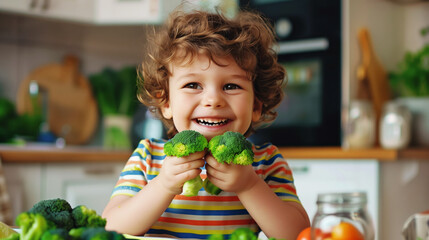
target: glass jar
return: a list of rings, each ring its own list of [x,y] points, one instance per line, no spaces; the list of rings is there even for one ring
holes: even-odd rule
[[[350,104],[343,112],[343,148],[350,149],[355,149],[370,148],[374,146],[376,134],[375,133],[376,129],[376,125],[375,114],[372,103],[370,101],[362,100],[353,100]]]
[[[340,223],[346,223],[351,224],[361,233],[365,240],[373,240],[375,236],[374,233],[374,229],[371,217],[367,210],[367,196],[365,192],[354,192],[350,193],[327,193],[319,194],[317,200],[317,211],[312,222],[312,236],[321,236],[329,235],[335,227],[338,227]],[[312,239],[318,239],[317,237]]]
[[[409,110],[404,106],[392,101],[387,103],[384,105],[382,115],[380,119],[380,143],[383,148],[392,149],[401,149],[407,147],[410,141],[411,129],[411,114]]]

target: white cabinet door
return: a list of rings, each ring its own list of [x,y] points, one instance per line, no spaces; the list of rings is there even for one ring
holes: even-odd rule
[[[124,1],[112,0],[0,0],[0,10],[8,11],[45,17],[96,24],[158,24],[162,22],[170,12],[180,4],[182,0],[128,0]]]
[[[17,163],[4,163],[3,168],[5,176],[6,184],[10,196],[12,207],[13,219],[15,219],[18,214],[31,208],[36,202],[40,201],[41,197],[42,173],[42,169],[41,164],[37,164],[25,163],[21,164]]]
[[[377,235],[378,225],[379,207],[379,162],[375,160],[288,160],[289,165],[292,169],[296,188],[299,197],[311,220],[315,214],[317,209],[316,202],[318,193],[350,192],[363,191],[367,193],[368,201],[368,210],[373,220]]]
[[[43,180],[42,199],[62,198],[68,200],[73,207],[80,205],[85,205],[90,208],[96,210],[98,214],[101,214],[109,199],[114,186],[124,165],[121,163],[96,163],[92,164],[88,163],[80,164],[49,164],[44,166],[43,171]]]
[[[0,9],[3,10],[17,12],[25,13],[29,13],[36,10],[36,6],[33,2],[33,0],[1,0],[0,3]]]

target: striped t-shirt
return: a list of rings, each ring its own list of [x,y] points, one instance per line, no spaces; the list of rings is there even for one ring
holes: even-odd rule
[[[212,234],[224,234],[227,240],[229,236],[235,229],[242,227],[250,228],[256,233],[260,231],[258,226],[241,203],[235,193],[223,192],[216,196],[209,194],[202,188],[196,197],[187,197],[183,195],[176,195],[167,209],[145,235],[153,237],[168,237],[188,239],[205,239]],[[112,196],[121,195],[134,196],[149,182],[158,175],[165,159],[164,148],[165,140],[146,139],[141,141],[126,164],[113,191]],[[272,143],[259,146],[252,145],[255,156],[252,166],[259,177],[263,179],[281,200],[299,202],[293,181],[292,173],[286,161]],[[207,175],[204,168],[200,176],[205,179]]]

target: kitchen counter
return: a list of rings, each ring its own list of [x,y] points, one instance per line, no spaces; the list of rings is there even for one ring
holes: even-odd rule
[[[2,162],[15,163],[47,163],[51,162],[55,163],[66,162],[125,162],[131,156],[131,151],[121,150],[108,150],[98,147],[77,147],[72,146],[61,149],[50,146],[30,146],[20,147],[5,145],[0,145],[0,157]],[[280,147],[279,150],[287,159],[376,159],[380,161],[392,161],[412,159],[425,160],[429,160],[429,148],[413,148],[401,150],[391,150],[379,148],[354,150],[345,150],[340,147]]]

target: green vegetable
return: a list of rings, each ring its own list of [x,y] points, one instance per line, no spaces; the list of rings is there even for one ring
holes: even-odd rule
[[[230,236],[229,240],[256,240],[258,239],[256,234],[249,228],[238,228],[234,230]],[[224,235],[220,234],[211,234],[213,235],[209,235],[208,240],[225,240]],[[270,238],[270,240],[275,240],[275,238]]]
[[[164,145],[164,153],[168,156],[184,157],[196,152],[203,151],[207,148],[208,144],[207,139],[201,134],[195,131],[191,130],[185,130],[178,133]],[[186,182],[183,187],[183,194],[186,196],[194,196],[198,195],[199,190],[203,187],[201,176],[197,176],[197,177]]]
[[[257,237],[255,233],[253,232],[248,228],[237,228],[231,235],[230,240],[257,240]]]
[[[0,142],[6,142],[8,143],[13,142],[13,139],[19,136],[23,136],[27,139],[34,140],[38,137],[40,125],[42,121],[42,116],[39,114],[26,114],[18,115],[16,111],[15,106],[12,101],[5,98],[0,97],[0,126],[2,126],[0,129]]]
[[[207,179],[206,178],[203,182],[203,188],[204,188],[206,192],[210,193],[212,195],[217,195],[221,193],[223,191],[220,188],[215,185],[210,181]]]
[[[55,229],[51,229],[47,231],[44,232],[41,238],[41,240],[67,240],[71,239],[69,235],[67,229],[57,228]]]
[[[44,216],[48,220],[52,222],[59,228],[63,228],[67,229],[67,231],[73,228],[75,224],[71,214],[72,208],[67,201],[63,199],[58,198],[56,199],[52,199],[44,200],[40,201],[33,205],[33,207],[28,211],[29,213],[40,214]]]
[[[17,226],[19,226],[21,230],[20,236],[20,240],[36,240],[40,239],[44,232],[50,229],[54,229],[54,225],[41,214],[36,213],[22,212],[17,217],[15,222]]]
[[[164,153],[168,156],[173,156],[180,157],[187,156],[191,154],[196,152],[203,151],[207,148],[208,144],[207,139],[203,135],[198,132],[191,130],[185,130],[178,133],[164,145]]]
[[[429,43],[421,49],[416,52],[407,52],[404,57],[402,61],[398,64],[398,68],[396,72],[391,72],[389,76],[390,80],[390,84],[395,95],[405,97],[414,97],[429,96]]]
[[[74,226],[75,228],[86,227],[104,227],[106,224],[106,220],[97,214],[95,210],[89,208],[83,205],[79,205],[72,209],[71,213],[74,221]]]
[[[138,101],[136,96],[137,88],[136,84],[137,80],[137,72],[135,67],[125,67],[117,71],[110,68],[106,68],[101,72],[90,76],[89,80],[92,86],[93,91],[98,103],[101,114],[105,118],[109,116],[124,116],[131,118],[134,114],[138,105]],[[109,126],[104,129],[103,145],[106,147],[118,149],[126,149],[131,148],[131,143],[129,133],[118,127],[113,126]]]
[[[216,136],[211,139],[209,143],[208,147],[213,156],[219,163],[223,163],[243,165],[252,165],[254,158],[254,154],[252,149],[252,145],[241,133],[228,131],[221,135]],[[204,189],[209,193],[213,195],[218,195],[222,190],[216,186],[207,179],[203,183]]]
[[[113,231],[104,230],[106,229],[103,227],[97,227],[93,228],[88,228],[83,231],[81,237],[80,235],[79,239],[84,240],[121,240],[126,238],[123,235]]]
[[[249,165],[253,163],[254,158],[254,154],[252,150],[252,145],[241,133],[228,131],[221,135],[213,137],[209,143],[209,149],[215,159],[220,163],[230,163],[242,165]]]
[[[136,86],[137,76],[136,67],[125,67],[118,71],[108,67],[101,72],[90,76],[89,79],[100,108],[102,115],[122,115],[133,116],[138,103],[136,96],[137,87]]]

